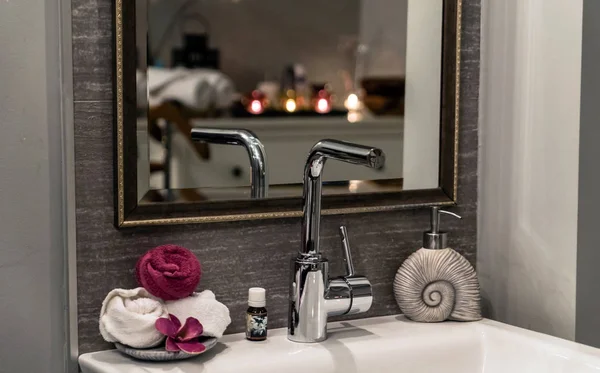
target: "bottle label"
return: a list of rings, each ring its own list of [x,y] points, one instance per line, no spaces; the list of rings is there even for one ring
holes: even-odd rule
[[[247,314],[246,337],[249,339],[259,340],[266,339],[267,335],[267,315],[259,315]]]

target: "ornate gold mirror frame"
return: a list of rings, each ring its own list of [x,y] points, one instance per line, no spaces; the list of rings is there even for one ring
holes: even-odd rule
[[[137,153],[136,126],[131,124],[136,122],[136,82],[135,1],[115,0],[115,106],[114,140],[115,154],[115,227],[120,228],[155,225],[163,225],[299,217],[302,213],[302,197],[258,200],[151,204],[139,204],[137,193]],[[433,189],[351,195],[323,196],[323,215],[358,213],[416,208],[434,205],[454,205],[457,201],[459,105],[460,79],[461,12],[462,0],[444,0],[442,58],[442,77],[440,119],[440,155],[439,186]]]

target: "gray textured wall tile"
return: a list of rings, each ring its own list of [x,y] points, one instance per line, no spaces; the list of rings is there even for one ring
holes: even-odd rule
[[[205,270],[198,290],[211,289],[230,309],[233,321],[227,333],[243,331],[248,286],[261,286],[267,288],[270,327],[286,326],[289,260],[300,244],[300,219],[289,219],[181,226],[152,227],[118,231],[113,226],[113,114],[111,73],[112,59],[110,2],[106,0],[73,0],[74,35],[75,95],[78,100],[106,100],[98,102],[75,102],[75,139],[79,339],[80,353],[110,348],[98,333],[98,315],[103,298],[113,287],[136,287],[133,269],[137,258],[146,251],[161,244],[172,243],[187,247],[197,255]],[[336,227],[346,224],[352,241],[357,270],[368,276],[373,285],[375,300],[373,307],[364,317],[393,314],[399,311],[392,294],[392,281],[397,268],[412,252],[421,247],[422,232],[429,226],[428,210],[409,210],[393,212],[324,217],[322,227],[322,248],[333,264],[333,272],[341,272],[341,256]],[[466,256],[474,265],[476,258],[477,214],[477,159],[478,137],[477,131],[479,75],[479,32],[480,0],[464,0],[462,49],[459,178],[459,206],[453,210],[464,216],[464,220],[444,219],[444,227],[451,232],[450,245]],[[90,53],[84,49],[88,46],[96,50]]]
[[[72,0],[73,67],[74,100],[111,100],[113,96],[113,13],[113,0]]]

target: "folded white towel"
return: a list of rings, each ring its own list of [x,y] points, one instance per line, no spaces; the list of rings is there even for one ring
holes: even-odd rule
[[[223,336],[224,331],[231,322],[229,310],[225,305],[217,301],[213,292],[208,289],[200,293],[194,293],[188,297],[182,299],[166,302],[166,306],[169,313],[174,315],[180,319],[182,323],[189,317],[193,317],[199,320],[204,329],[204,336],[210,336],[219,338]]]
[[[149,102],[151,106],[156,106],[163,102],[172,101],[176,101],[188,108],[200,111],[204,111],[214,107],[218,109],[230,108],[235,90],[234,85],[230,78],[219,71],[207,69],[189,69],[181,68],[171,69],[149,68],[147,73],[148,85]]]
[[[167,309],[162,301],[148,293],[143,287],[133,289],[115,289],[108,293],[102,305],[100,316],[100,333],[107,342],[118,342],[136,348],[150,348],[158,345],[164,340],[164,336],[155,327],[156,320],[161,317],[168,317]]]

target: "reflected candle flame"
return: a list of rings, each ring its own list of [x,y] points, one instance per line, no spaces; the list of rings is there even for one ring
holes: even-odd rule
[[[295,112],[297,107],[296,103],[294,99],[287,99],[285,103],[285,107],[286,111],[290,112]]]
[[[360,108],[360,101],[357,95],[353,93],[347,97],[347,98],[345,102],[345,106],[348,110],[353,111],[359,110]]]
[[[264,109],[262,103],[259,101],[261,100],[253,100],[251,103],[250,108],[250,112],[254,114],[260,114],[262,113]]]
[[[330,104],[327,99],[323,98],[321,98],[317,101],[316,110],[316,111],[322,114],[327,113],[329,112],[331,108]]]

